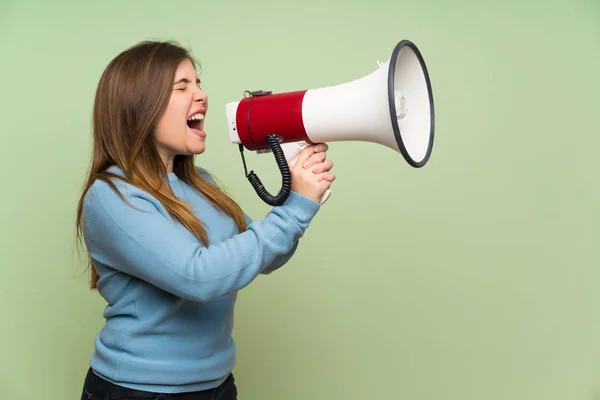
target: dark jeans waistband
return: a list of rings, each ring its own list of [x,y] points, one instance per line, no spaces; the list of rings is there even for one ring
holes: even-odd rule
[[[229,374],[225,381],[220,385],[213,389],[191,392],[169,394],[171,393],[160,393],[150,392],[127,388],[110,382],[95,374],[91,368],[89,368],[85,379],[81,400],[104,400],[108,399],[113,400],[125,399],[130,400],[136,399],[159,400],[237,400],[237,391],[233,374]]]

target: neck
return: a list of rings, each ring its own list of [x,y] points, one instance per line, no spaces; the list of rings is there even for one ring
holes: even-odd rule
[[[169,159],[165,161],[163,160],[164,164],[165,162],[165,166],[168,174],[173,172],[173,158],[169,158]]]
[[[162,161],[165,166],[167,173],[173,173],[174,156],[170,154],[162,153],[164,152],[158,152],[160,153],[160,157]]]

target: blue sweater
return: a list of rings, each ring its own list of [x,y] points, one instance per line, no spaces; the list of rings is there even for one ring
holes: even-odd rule
[[[272,208],[263,220],[249,222],[248,230],[240,234],[233,220],[220,213],[194,190],[171,172],[169,182],[175,194],[192,205],[207,228],[210,244],[207,248],[180,224],[173,220],[157,200],[142,190],[115,179],[115,183],[127,200],[142,211],[131,208],[106,182],[96,181],[85,198],[83,220],[85,242],[99,275],[98,290],[108,303],[104,312],[106,323],[95,339],[95,350],[90,361],[93,371],[103,378],[120,385],[145,391],[171,393],[201,390],[218,386],[235,366],[235,343],[232,337],[234,306],[237,292],[261,274],[269,273],[285,264],[297,249],[298,241],[319,209],[319,204],[293,191],[284,205]],[[111,171],[123,175],[120,169],[111,166]]]

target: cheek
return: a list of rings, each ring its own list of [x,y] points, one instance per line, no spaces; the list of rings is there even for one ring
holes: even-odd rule
[[[172,99],[157,126],[157,138],[174,141],[183,134],[185,134],[186,128],[187,127],[186,120],[187,115],[185,109],[175,101]]]

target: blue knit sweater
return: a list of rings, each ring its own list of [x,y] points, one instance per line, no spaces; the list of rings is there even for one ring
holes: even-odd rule
[[[106,323],[95,339],[95,350],[90,361],[94,373],[112,382],[127,387],[154,392],[174,393],[201,390],[218,386],[235,366],[235,343],[232,337],[234,306],[237,292],[261,274],[267,274],[284,265],[297,249],[298,241],[319,209],[319,204],[293,191],[284,205],[275,207],[261,221],[249,221],[248,230],[240,234],[232,219],[223,215],[194,190],[171,172],[169,182],[175,194],[192,205],[207,228],[210,245],[206,247],[181,225],[172,219],[161,204],[146,192],[115,179],[115,183],[126,199],[137,208],[130,207],[106,182],[96,181],[85,198],[83,214],[84,240],[99,275],[98,290],[107,302],[104,314]],[[122,174],[120,169],[111,166],[111,171]]]

